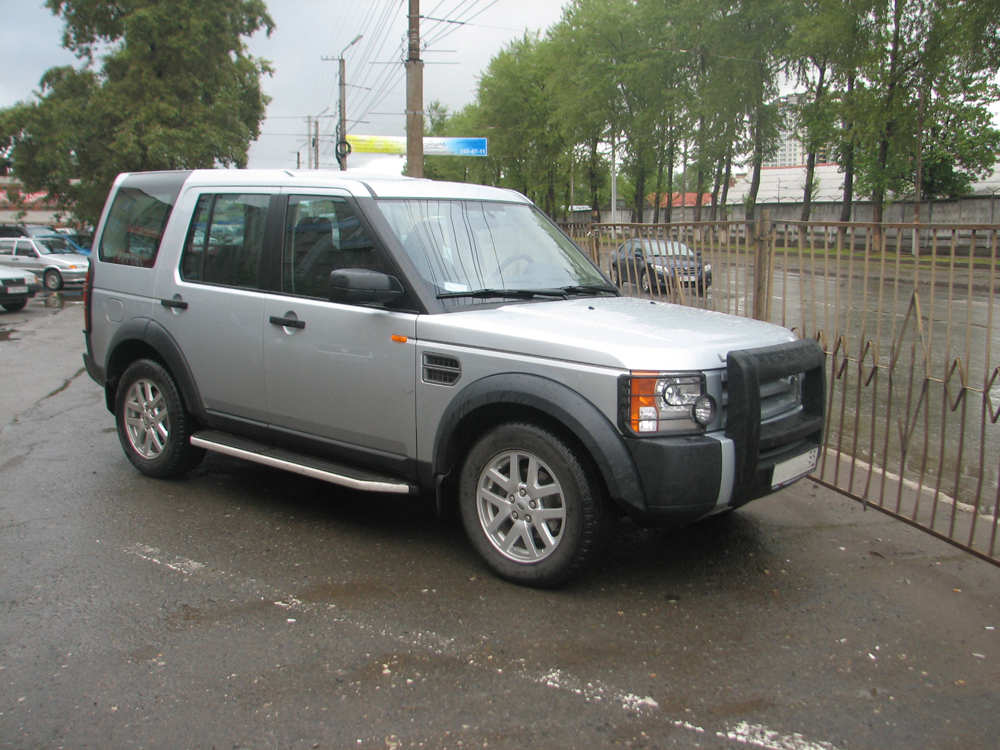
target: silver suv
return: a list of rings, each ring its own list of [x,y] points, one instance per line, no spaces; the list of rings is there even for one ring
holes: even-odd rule
[[[644,522],[683,523],[731,509],[798,479],[815,468],[823,425],[824,355],[818,345],[771,324],[621,295],[584,254],[521,194],[491,187],[321,171],[207,171],[121,174],[112,188],[96,234],[86,298],[86,367],[106,396],[125,454],[140,471],[155,478],[182,474],[212,450],[363,491],[433,495],[440,513],[457,507],[472,544],[495,573],[521,584],[560,585],[596,559],[615,513]]]

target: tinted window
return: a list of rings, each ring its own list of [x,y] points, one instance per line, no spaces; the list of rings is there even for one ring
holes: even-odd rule
[[[181,276],[186,280],[246,288],[259,288],[259,271],[263,253],[265,228],[270,196],[259,194],[219,194],[215,195],[203,195],[199,198],[181,260]]]
[[[115,196],[101,239],[100,252],[101,261],[145,267],[153,267],[165,226],[173,204],[163,202],[159,197],[148,194],[139,188],[122,187]]]
[[[360,268],[382,271],[387,270],[371,240],[352,207],[343,199],[327,196],[290,196],[288,204],[282,260],[282,290],[286,293],[327,299],[329,295],[329,277],[332,270],[343,268]]]

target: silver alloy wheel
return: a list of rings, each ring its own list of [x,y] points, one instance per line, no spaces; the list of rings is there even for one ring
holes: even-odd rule
[[[140,457],[151,460],[158,458],[166,447],[170,432],[169,414],[163,392],[154,381],[147,379],[139,379],[130,386],[124,404],[125,409],[124,420],[130,444]]]
[[[50,291],[58,291],[62,286],[62,278],[58,271],[50,269],[44,273],[43,280],[46,288]]]
[[[559,546],[566,523],[566,506],[562,488],[558,479],[548,466],[535,455],[525,451],[505,451],[492,458],[481,473],[477,485],[477,507],[480,524],[490,542],[504,557],[519,563],[536,563],[550,556]]]

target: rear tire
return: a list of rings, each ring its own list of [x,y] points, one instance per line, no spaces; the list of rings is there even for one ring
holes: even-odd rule
[[[497,575],[516,583],[536,587],[554,587],[563,584],[593,563],[603,546],[609,519],[601,485],[574,448],[552,432],[531,423],[511,423],[498,426],[483,436],[470,451],[461,472],[459,484],[459,507],[466,532],[474,548]]]
[[[189,444],[194,421],[185,410],[177,386],[168,371],[158,362],[148,359],[140,359],[131,364],[120,379],[115,398],[115,419],[120,442],[129,461],[145,475],[158,478],[178,476],[195,467],[203,459],[205,451]]]

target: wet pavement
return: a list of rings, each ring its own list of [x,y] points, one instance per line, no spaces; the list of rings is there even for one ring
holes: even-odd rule
[[[8,392],[0,404],[0,747],[278,747],[282,748],[639,747],[765,748],[779,750],[994,747],[1000,732],[1000,569],[807,481],[723,518],[682,530],[644,530],[623,522],[601,568],[560,592],[533,591],[498,581],[477,561],[457,525],[436,521],[429,503],[361,494],[226,458],[211,457],[185,480],[157,481],[140,476],[124,458],[100,390],[80,369],[82,310],[71,300],[62,310],[33,303],[21,314],[0,317],[0,326],[15,332],[0,347]]]

